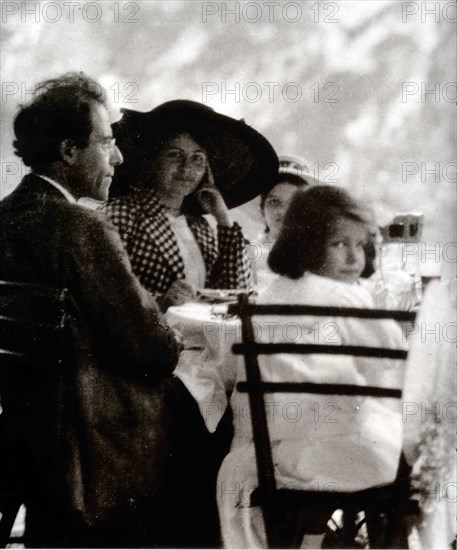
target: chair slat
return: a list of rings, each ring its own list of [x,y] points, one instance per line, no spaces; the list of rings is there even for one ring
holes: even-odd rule
[[[63,290],[52,287],[36,283],[0,280],[0,295],[10,293],[18,293],[23,292],[29,295],[31,294],[44,295],[48,296],[50,298],[60,299]]]
[[[244,382],[239,382],[236,387],[240,392],[267,393],[302,393],[340,395],[354,395],[365,396],[382,397],[401,398],[403,392],[399,389],[385,388],[344,384],[320,384],[301,382],[263,382],[256,384]]]
[[[247,302],[240,306],[240,303],[233,304],[229,304],[228,309],[228,314],[241,315],[241,307],[244,315],[254,316],[255,315],[279,315],[288,316],[299,315],[322,316],[353,317],[363,319],[393,319],[398,321],[413,322],[417,313],[410,311],[374,309],[367,309],[343,307],[325,306],[316,306],[297,304],[259,304]]]
[[[51,323],[38,321],[33,321],[26,319],[22,319],[1,315],[0,316],[0,330],[6,330],[12,328],[17,328],[27,330],[34,329],[41,330],[53,330],[59,327],[61,323],[62,319],[61,311],[56,312],[55,319],[55,323]]]
[[[25,358],[29,356],[27,354],[15,352],[10,350],[0,349],[0,355],[10,356],[20,358]]]
[[[61,319],[56,319],[57,326],[51,325],[44,323],[26,322],[12,318],[5,319],[0,317],[0,349],[4,351],[0,353],[0,357],[8,352],[12,355],[19,354],[25,357],[31,357],[36,362],[48,361],[59,353],[60,346],[59,342],[60,334],[60,327]]]
[[[243,354],[270,355],[282,353],[293,354],[316,354],[339,355],[348,355],[362,357],[385,358],[403,360],[407,358],[407,352],[404,350],[359,346],[308,344],[282,343],[264,343],[251,342],[247,343],[239,343],[233,344],[232,348],[233,354]]]
[[[46,324],[58,326],[62,319],[62,311],[66,298],[65,291],[34,284],[0,281],[0,316],[9,319],[13,318],[17,322]]]

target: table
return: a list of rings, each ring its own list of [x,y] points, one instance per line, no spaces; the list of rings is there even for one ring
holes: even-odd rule
[[[200,303],[188,303],[184,305],[172,307],[167,310],[166,317],[168,325],[178,331],[184,339],[184,349],[181,353],[178,364],[174,373],[185,385],[199,406],[202,416],[209,431],[214,432],[228,405],[232,391],[236,382],[237,363],[240,359],[232,354],[231,349],[234,342],[241,342],[241,322],[238,318],[226,317],[227,305],[223,304],[212,305]]]

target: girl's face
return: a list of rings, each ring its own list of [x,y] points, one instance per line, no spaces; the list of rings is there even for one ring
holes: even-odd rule
[[[292,197],[297,190],[297,186],[287,182],[282,182],[277,184],[276,184],[267,196],[264,203],[263,212],[264,218],[267,225],[270,229],[270,235],[272,240],[276,240],[282,225],[283,220]]]
[[[205,173],[207,165],[207,156],[205,151],[188,133],[183,133],[171,138],[161,149],[153,165],[155,183],[154,188],[159,196],[178,194],[184,197],[190,194],[197,188]]]
[[[319,272],[320,275],[347,283],[355,283],[360,276],[365,266],[365,252],[364,248],[367,243],[368,232],[365,224],[345,217],[338,217],[325,247],[323,265]]]

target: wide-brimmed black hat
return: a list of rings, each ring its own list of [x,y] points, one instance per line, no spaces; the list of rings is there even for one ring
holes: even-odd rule
[[[267,139],[244,122],[218,113],[208,106],[189,100],[175,100],[163,104],[148,112],[140,112],[123,108],[123,118],[113,125],[113,132],[119,147],[124,157],[124,163],[116,169],[110,191],[110,196],[117,196],[130,193],[132,189],[141,185],[142,169],[155,153],[158,147],[176,132],[187,132],[206,150],[215,182],[229,208],[238,206],[269,190],[275,183],[278,171],[278,158],[273,148]]]

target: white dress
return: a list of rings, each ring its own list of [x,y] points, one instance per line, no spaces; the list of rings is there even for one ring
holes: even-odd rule
[[[395,479],[402,443],[401,405],[400,400],[302,394],[266,394],[267,412],[278,486],[304,489],[344,491],[357,490],[389,483]],[[224,547],[229,548],[266,548],[265,534],[260,508],[250,507],[250,495],[258,483],[248,402],[246,395],[235,390],[230,401],[234,413],[235,435],[231,450],[225,459],[218,476],[218,503]],[[263,380],[273,381],[302,381],[402,387],[402,362],[380,359],[314,355],[282,355],[259,357]],[[405,348],[400,327],[395,321],[384,320],[378,321],[332,318],[306,318],[302,317],[281,322],[278,318],[253,319],[258,341],[290,342],[365,345],[394,348]],[[262,294],[259,301],[270,303],[299,303],[367,308],[373,305],[368,291],[358,285],[349,285],[308,273],[296,281],[278,276]],[[245,379],[243,359],[238,362],[237,380]]]
[[[268,265],[268,257],[274,244],[269,238],[267,233],[262,232],[255,241],[251,241],[248,247],[248,255],[253,275],[253,280],[255,288],[260,292],[267,287],[276,276],[270,269]]]

